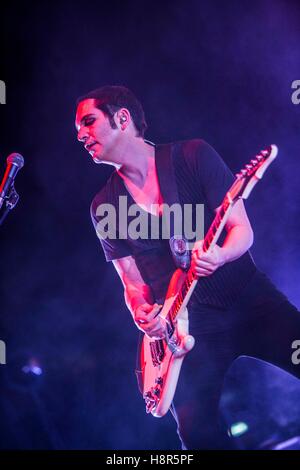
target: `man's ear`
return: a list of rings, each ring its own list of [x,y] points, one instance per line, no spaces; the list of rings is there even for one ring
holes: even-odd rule
[[[115,121],[117,125],[121,130],[125,130],[129,124],[131,120],[131,116],[129,111],[125,108],[121,108],[121,109],[117,111],[115,117]]]

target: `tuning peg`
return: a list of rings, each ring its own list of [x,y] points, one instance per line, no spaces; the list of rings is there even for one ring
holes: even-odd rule
[[[250,164],[246,164],[246,168],[248,171],[253,169],[253,166]]]
[[[242,176],[245,176],[247,174],[247,170],[245,169],[241,169],[240,174],[241,172]]]
[[[252,159],[251,162],[252,165],[255,166],[258,164],[258,160],[256,159]]]
[[[261,155],[261,154],[257,155],[256,157],[259,162],[263,160],[264,158],[265,157]]]

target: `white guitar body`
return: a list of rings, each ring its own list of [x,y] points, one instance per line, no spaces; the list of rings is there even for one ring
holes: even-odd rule
[[[146,411],[151,413],[156,417],[161,417],[165,415],[170,407],[173,399],[184,357],[193,347],[195,342],[194,338],[189,334],[188,310],[183,304],[177,314],[176,320],[174,323],[175,330],[172,336],[169,340],[154,340],[144,335],[141,350],[141,367],[143,379],[143,395],[146,402]],[[172,277],[163,307],[160,313],[161,318],[165,318],[176,298],[186,276],[185,272],[179,269],[175,271]],[[163,354],[163,361],[158,357]]]

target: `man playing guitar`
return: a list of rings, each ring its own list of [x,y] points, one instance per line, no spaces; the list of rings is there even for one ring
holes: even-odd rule
[[[218,406],[224,376],[231,362],[240,355],[250,355],[273,363],[300,377],[300,370],[291,361],[291,345],[300,333],[300,319],[299,312],[256,266],[248,250],[253,242],[253,232],[241,199],[234,204],[226,220],[224,236],[208,250],[203,249],[203,240],[196,240],[191,251],[191,270],[198,281],[188,306],[189,331],[195,339],[195,345],[183,363],[171,410],[178,424],[178,431],[184,449],[225,449],[231,446],[229,438],[219,425]],[[106,86],[84,95],[77,101],[76,125],[78,137],[95,162],[113,165],[115,170],[104,187],[95,197],[91,206],[91,216],[102,245],[107,261],[112,261],[123,283],[125,300],[138,329],[154,340],[166,338],[168,325],[163,316],[159,315],[167,292],[168,284],[176,266],[169,244],[160,234],[159,238],[136,238],[127,233],[125,238],[118,223],[115,228],[116,236],[106,237],[98,230],[101,219],[99,208],[104,204],[111,204],[119,215],[119,196],[126,196],[130,204],[136,204],[150,225],[162,217],[167,191],[163,174],[159,170],[160,147],[144,139],[144,132],[147,126],[142,106],[131,92],[124,87]],[[165,147],[170,153],[180,204],[204,204],[204,234],[208,230],[233,180],[233,176],[219,155],[202,139],[171,143]]]

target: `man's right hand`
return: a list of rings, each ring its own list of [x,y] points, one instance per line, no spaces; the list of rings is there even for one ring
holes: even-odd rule
[[[161,339],[165,337],[166,331],[166,323],[158,314],[162,308],[162,305],[156,304],[158,303],[152,304],[144,303],[137,307],[134,313],[134,319],[135,323],[139,329],[152,339]]]

